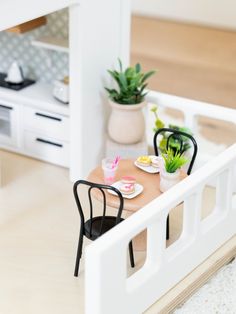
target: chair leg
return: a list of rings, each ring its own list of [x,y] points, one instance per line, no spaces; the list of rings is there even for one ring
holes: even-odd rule
[[[81,228],[79,239],[77,251],[76,262],[75,266],[74,275],[76,277],[78,276],[80,261],[80,260],[82,256],[83,239],[83,231]]]
[[[135,266],[134,259],[133,248],[132,241],[130,241],[129,244],[129,248],[130,262],[132,268],[136,267]]]
[[[166,224],[166,240],[169,240],[169,232],[170,222],[170,218],[168,214]]]

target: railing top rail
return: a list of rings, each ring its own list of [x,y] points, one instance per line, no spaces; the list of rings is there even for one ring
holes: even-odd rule
[[[111,235],[114,242],[123,240],[125,233],[127,236],[127,243],[133,235],[132,228],[128,227],[134,225],[142,230],[143,226],[148,224],[153,221],[153,217],[157,219],[163,215],[167,214],[167,209],[178,204],[184,199],[184,197],[192,192],[197,191],[197,187],[203,186],[218,172],[220,172],[227,168],[236,158],[236,143],[222,153],[199,169],[182,181],[173,187],[171,190],[167,191],[134,214],[115,228],[111,230],[86,248],[88,253],[105,250],[112,245],[110,239]]]
[[[149,91],[147,98],[147,102],[157,102],[161,106],[169,107],[186,112],[190,113],[193,115],[200,115],[205,116],[216,119],[229,121],[236,124],[236,110],[234,109],[223,107],[219,105],[212,104],[200,101],[189,99],[173,95],[166,94],[161,92]]]

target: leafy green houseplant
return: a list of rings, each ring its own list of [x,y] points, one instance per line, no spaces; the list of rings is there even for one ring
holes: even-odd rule
[[[181,139],[182,141],[182,152],[186,152],[191,147],[189,138],[186,137],[182,135],[178,136],[180,138],[171,137],[171,138],[169,142],[169,146],[174,152],[178,152],[180,150],[180,146],[181,146],[179,138]],[[154,114],[155,120],[155,125],[153,129],[154,133],[155,132],[159,129],[165,127],[165,123],[159,118],[157,106],[153,106],[150,111]],[[164,132],[166,133],[163,133],[163,136],[159,143],[159,147],[161,151],[161,152],[165,152],[167,141],[168,136],[169,136],[168,132]],[[176,125],[170,124],[169,123],[167,127],[178,131],[182,131],[191,135],[192,135],[192,133],[190,129],[185,127],[180,127]]]
[[[170,173],[174,173],[179,169],[185,164],[188,162],[188,159],[183,156],[184,155],[178,152],[174,152],[170,147],[166,152],[167,153],[163,153],[162,156],[164,160],[164,164],[166,172]]]
[[[145,105],[145,97],[147,94],[146,88],[148,84],[147,81],[155,72],[154,70],[147,72],[143,72],[139,63],[132,67],[123,68],[122,62],[119,60],[119,70],[108,70],[108,72],[115,84],[114,88],[105,87],[106,92],[107,91],[111,108],[111,114],[108,123],[108,133],[111,139],[116,142],[122,144],[133,144],[142,141],[145,131],[145,122],[142,110]]]
[[[131,105],[138,104],[143,102],[147,93],[144,89],[148,86],[147,81],[155,72],[154,70],[147,72],[146,73],[142,72],[141,66],[138,62],[134,67],[127,67],[125,70],[120,59],[118,59],[119,63],[119,70],[108,70],[108,72],[117,84],[117,88],[112,89],[105,87],[105,88],[108,93],[110,99],[115,102],[119,104],[127,104]]]
[[[161,170],[160,177],[160,189],[163,193],[164,192],[180,181],[180,168],[188,162],[188,159],[184,157],[181,153],[177,152],[170,148],[167,148],[169,149],[164,152],[166,153],[162,153],[163,162],[163,166]]]

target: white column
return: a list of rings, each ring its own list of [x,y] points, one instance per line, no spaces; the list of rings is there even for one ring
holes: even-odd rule
[[[82,174],[82,155],[83,145],[82,147],[83,137],[82,127],[83,125],[83,111],[82,74],[80,70],[79,71],[82,61],[82,51],[80,46],[82,42],[83,31],[82,33],[83,18],[82,11],[79,5],[74,5],[69,8],[69,47],[70,55],[69,53],[70,60],[69,65],[70,87],[70,179],[74,181],[79,178]]]
[[[153,222],[147,229],[147,262],[153,264],[151,265],[155,265],[151,267],[160,267],[163,262],[164,255],[164,251],[166,247],[166,225],[167,215],[162,215],[159,219]]]
[[[196,237],[199,232],[200,224],[201,220],[202,200],[203,187],[199,187],[198,191],[193,194],[189,196],[184,200],[183,219],[183,230],[182,237],[186,239],[188,239],[188,241],[192,241],[192,239]]]
[[[78,5],[70,7],[70,77],[71,99],[70,104],[71,126],[71,132],[70,139],[71,143],[70,158],[70,178],[73,181],[79,178],[86,177],[90,170],[99,163],[104,155],[106,125],[107,117],[109,110],[106,101],[106,97],[104,87],[110,84],[110,77],[108,81],[107,69],[117,65],[117,58],[119,57],[126,62],[129,60],[129,47],[130,19],[129,0],[103,0],[97,1],[91,0],[87,0]]]
[[[233,185],[233,165],[226,169],[217,177],[216,195],[216,199],[215,212],[223,214],[229,212],[232,208]]]

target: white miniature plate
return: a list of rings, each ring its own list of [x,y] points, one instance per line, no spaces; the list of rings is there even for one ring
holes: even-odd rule
[[[135,191],[131,194],[125,194],[121,192],[121,193],[124,198],[131,199],[139,195],[143,190],[143,186],[141,184],[135,183]],[[119,191],[120,189],[120,188],[123,183],[120,181],[118,181],[114,183],[113,182],[112,186],[118,189]],[[117,194],[111,190],[107,190],[108,192],[109,193],[114,195],[117,196]]]
[[[143,166],[138,164],[137,161],[137,160],[134,162],[135,166],[136,166],[142,170],[146,172],[154,174],[154,173],[158,173],[160,172],[160,168],[158,167],[154,167],[150,165],[151,166]],[[157,156],[151,155],[148,157],[153,158]]]

